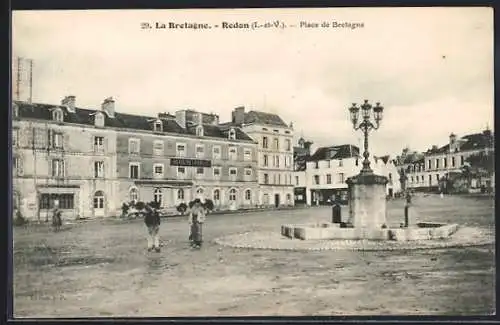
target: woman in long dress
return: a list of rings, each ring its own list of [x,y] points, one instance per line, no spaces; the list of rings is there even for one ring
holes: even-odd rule
[[[205,208],[200,200],[196,199],[193,203],[188,216],[188,220],[190,225],[190,234],[189,238],[192,247],[196,248],[200,248],[203,242],[202,235],[202,227],[205,220]]]
[[[144,221],[148,231],[148,239],[147,237],[148,251],[156,250],[154,252],[160,252],[159,234],[159,230],[161,221],[159,214],[157,210],[148,206],[147,205]]]

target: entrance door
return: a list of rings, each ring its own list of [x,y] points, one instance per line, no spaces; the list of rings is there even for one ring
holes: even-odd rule
[[[96,192],[95,192],[93,200],[94,214],[95,217],[104,217],[105,213],[104,205],[105,201],[105,199],[103,191],[98,191]]]
[[[389,189],[389,197],[392,198],[393,196],[393,189]]]
[[[280,203],[280,196],[279,194],[275,194],[275,207],[279,207]]]

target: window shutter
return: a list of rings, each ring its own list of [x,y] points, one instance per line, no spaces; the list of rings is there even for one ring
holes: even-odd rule
[[[103,144],[104,151],[105,153],[108,152],[109,148],[108,147],[108,137],[104,137]]]
[[[60,161],[60,166],[62,172],[61,175],[63,177],[67,176],[66,175],[66,170],[65,161],[63,160]]]
[[[48,148],[51,148],[52,146],[52,142],[53,144],[52,139],[53,141],[52,136],[52,130],[49,129],[48,132]]]

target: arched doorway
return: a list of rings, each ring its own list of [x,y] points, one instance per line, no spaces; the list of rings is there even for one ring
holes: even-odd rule
[[[160,188],[156,188],[154,191],[154,195],[153,199],[155,203],[157,203],[159,207],[162,207],[163,201],[163,193],[161,189]]]
[[[237,208],[237,193],[236,189],[232,188],[229,192],[229,205],[231,210],[236,210]]]
[[[103,191],[99,190],[95,192],[93,199],[94,216],[97,217],[104,217],[105,213],[105,196]]]
[[[214,189],[213,192],[213,201],[215,206],[219,206],[220,204],[220,198],[221,196],[220,189]]]
[[[129,192],[129,198],[131,202],[135,202],[134,203],[139,201],[139,193],[138,189],[134,187],[135,188],[131,188]]]

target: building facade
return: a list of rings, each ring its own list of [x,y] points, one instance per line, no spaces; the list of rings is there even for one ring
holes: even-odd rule
[[[441,147],[435,146],[428,150],[418,159],[408,162],[403,166],[406,173],[406,184],[408,188],[416,190],[427,191],[440,191],[440,184],[451,175],[458,175],[462,173],[463,169],[467,164],[467,157],[481,153],[494,153],[494,136],[490,130],[486,130],[481,133],[470,134],[459,138],[453,132],[450,136],[447,144]],[[494,187],[493,176],[489,179],[482,180],[478,179],[472,179],[471,187],[474,188],[481,186]]]
[[[159,202],[162,207],[173,207],[196,197],[213,199],[216,209],[237,209],[256,206],[258,202],[256,142],[238,127],[225,127],[218,125],[218,115],[200,113],[190,110],[178,111],[175,115],[163,114],[153,117],[125,114],[115,112],[115,101],[111,98],[106,98],[99,109],[85,109],[75,107],[75,96],[68,96],[58,105],[32,104],[25,102],[14,102],[12,139],[13,155],[13,205],[25,218],[45,220],[56,202],[62,210],[65,218],[87,218],[117,215],[123,203],[132,201]]]
[[[274,206],[274,207],[294,205],[293,160],[293,150],[292,146],[293,136],[293,125],[286,124],[278,115],[257,111],[253,111],[245,112],[245,107],[237,107],[232,113],[232,121],[223,125],[227,127],[235,126],[239,127],[257,143],[257,178],[259,186],[259,205],[265,207]]]
[[[21,212],[24,217],[34,220],[47,220],[56,201],[67,218],[84,218],[110,215],[119,207],[113,198],[118,194],[118,185],[116,177],[116,132],[95,125],[93,111],[74,108],[74,97],[70,96],[64,99],[61,105],[29,104],[25,102],[13,102],[12,123],[13,175],[13,208]]]
[[[348,196],[348,187],[346,180],[351,177],[356,176],[361,171],[363,158],[360,155],[359,147],[352,145],[340,145],[338,146],[321,147],[312,155],[307,163],[306,172],[306,197],[307,205],[314,205],[329,204],[336,198],[342,202],[347,204]],[[392,196],[401,190],[397,168],[393,161],[387,156],[382,157],[370,157],[371,167],[375,174],[384,176],[388,178],[387,191],[387,195]]]
[[[306,197],[307,185],[306,171],[307,163],[310,157],[312,141],[307,141],[302,137],[300,137],[297,142],[297,146],[294,146],[293,158],[294,160],[294,201],[295,205],[306,205],[307,203]]]

